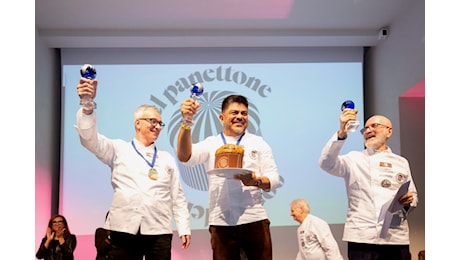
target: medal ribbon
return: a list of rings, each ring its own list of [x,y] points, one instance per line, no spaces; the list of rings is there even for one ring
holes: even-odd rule
[[[156,158],[157,150],[156,146],[154,146],[154,153],[153,158],[151,163],[138,151],[135,145],[133,139],[131,143],[136,152],[146,161],[148,165],[152,168],[154,167]]]
[[[238,139],[236,145],[240,145],[239,144],[241,140],[245,134],[245,132],[243,132],[243,133]],[[222,138],[224,144],[227,144],[226,140],[223,134],[223,132],[219,133],[221,134],[221,138]]]

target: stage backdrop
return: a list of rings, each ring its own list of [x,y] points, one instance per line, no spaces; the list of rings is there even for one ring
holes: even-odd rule
[[[362,78],[362,64],[359,60],[348,62],[271,62],[172,64],[110,64],[94,63],[99,83],[96,100],[97,104],[97,120],[99,132],[110,138],[118,138],[130,141],[134,137],[133,112],[140,104],[153,104],[161,110],[163,120],[166,124],[156,144],[158,148],[168,151],[175,156],[176,139],[180,124],[180,102],[190,95],[189,86],[195,81],[204,85],[204,93],[199,101],[202,105],[193,130],[193,141],[202,140],[205,136],[218,134],[222,129],[218,117],[222,99],[229,94],[241,94],[249,98],[250,121],[249,132],[261,135],[272,147],[282,180],[282,186],[275,192],[264,193],[266,207],[271,223],[275,255],[286,255],[279,246],[287,238],[295,244],[295,229],[298,225],[290,215],[290,202],[296,198],[303,197],[310,201],[312,213],[337,226],[335,236],[340,244],[341,228],[346,216],[347,202],[343,180],[329,175],[319,168],[318,161],[322,147],[339,127],[340,106],[344,100],[353,100],[360,111],[358,118],[362,124],[363,91]],[[110,182],[110,169],[82,146],[75,128],[75,115],[79,107],[79,99],[76,92],[76,86],[80,77],[79,71],[82,64],[63,65],[62,164],[59,211],[68,219],[71,231],[78,236],[77,259],[92,259],[95,255],[93,235],[96,228],[102,226],[112,198],[112,188]],[[208,191],[207,175],[200,167],[189,168],[179,165],[182,184],[189,205],[192,229],[192,247],[185,251],[180,249],[178,241],[173,242],[174,259],[184,259],[191,255],[211,260],[211,251],[207,229]],[[342,152],[363,148],[362,135],[358,132],[350,134]]]

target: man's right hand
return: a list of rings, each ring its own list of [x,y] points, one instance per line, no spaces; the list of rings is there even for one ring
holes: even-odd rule
[[[195,102],[195,100],[191,98],[186,98],[181,105],[181,111],[182,117],[187,118],[193,118],[197,111],[200,106],[200,104],[199,102]]]
[[[82,98],[85,96],[89,96],[95,99],[97,90],[98,82],[95,78],[95,80],[88,79],[81,77],[79,83],[77,86],[77,92],[79,97]]]
[[[356,115],[357,117],[358,110],[356,109],[344,109],[341,114],[340,117],[340,131],[346,132],[346,125],[348,121],[352,120],[356,121],[357,119]]]

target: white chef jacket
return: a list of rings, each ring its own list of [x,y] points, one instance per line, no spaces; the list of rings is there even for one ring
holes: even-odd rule
[[[132,142],[128,142],[118,139],[110,139],[98,133],[96,123],[96,110],[90,115],[85,115],[80,108],[77,113],[77,123],[76,127],[79,134],[82,145],[95,155],[99,160],[110,167],[112,173],[111,180],[114,193],[111,206],[104,227],[105,229],[133,234],[139,233],[147,235],[172,234],[172,216],[174,218],[179,236],[191,234],[188,207],[180,182],[179,173],[175,159],[170,153],[157,149],[157,153],[154,168],[158,173],[158,180],[152,180],[148,177],[148,173],[151,168],[145,160],[152,162],[154,151],[154,144],[147,147],[134,139],[133,144],[142,156],[134,149]]]
[[[255,222],[268,218],[265,210],[263,206],[264,200],[261,189],[255,186],[246,186],[239,180],[208,174],[209,186],[209,225],[232,226]],[[254,171],[257,176],[266,176],[270,181],[270,191],[273,191],[280,186],[280,178],[277,167],[270,147],[261,137],[250,133],[245,133],[240,141],[239,145],[244,148],[243,169],[248,169]],[[192,145],[192,153],[189,161],[182,163],[188,166],[193,166],[197,164],[203,163],[206,171],[214,169],[215,151],[224,144],[220,134],[215,136],[210,136],[198,143]],[[224,136],[227,144],[236,144],[239,137]]]
[[[344,260],[341,254],[337,243],[333,235],[327,222],[311,214],[309,214],[303,221],[297,230],[297,235],[299,251],[295,260]]]
[[[344,178],[348,199],[348,211],[344,229],[343,240],[357,243],[380,244],[409,245],[409,226],[405,217],[418,202],[417,192],[412,177],[408,161],[403,157],[393,153],[389,147],[386,151],[379,151],[369,148],[362,151],[352,151],[344,155],[339,155],[345,140],[337,140],[337,133],[335,133],[323,148],[319,162],[321,169],[333,175]],[[380,237],[383,221],[381,215],[384,204],[392,200],[400,186],[410,180],[409,191],[413,193],[414,199],[409,210],[393,215],[393,220],[386,237]]]

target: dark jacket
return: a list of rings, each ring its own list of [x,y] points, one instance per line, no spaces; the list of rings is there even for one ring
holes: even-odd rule
[[[95,232],[95,245],[97,252],[96,260],[100,260],[113,259],[110,255],[111,248],[112,248],[110,240],[110,231],[103,228],[97,228]]]
[[[76,247],[77,241],[75,235],[71,234],[65,239],[64,244],[60,245],[58,240],[52,240],[50,243],[48,248],[45,248],[44,245],[47,239],[45,236],[42,240],[40,246],[36,254],[36,258],[40,259],[51,260],[74,260],[74,256],[73,253]]]

